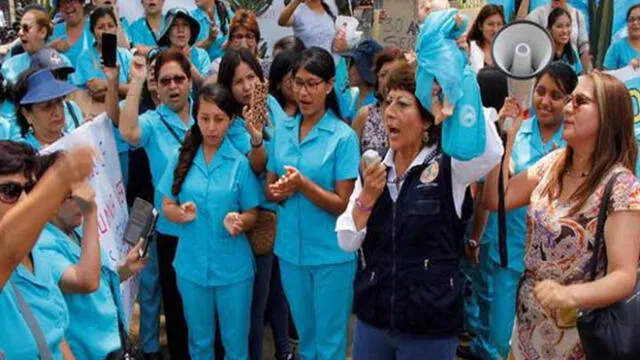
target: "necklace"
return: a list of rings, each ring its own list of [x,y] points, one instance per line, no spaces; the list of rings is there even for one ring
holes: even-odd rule
[[[581,178],[588,176],[589,172],[590,171],[584,171],[576,174],[567,169],[566,171],[565,169],[565,174],[570,177]]]

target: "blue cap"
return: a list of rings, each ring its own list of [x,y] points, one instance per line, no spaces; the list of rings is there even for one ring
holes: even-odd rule
[[[65,96],[76,90],[76,87],[65,82],[57,80],[50,69],[42,69],[31,75],[27,80],[27,92],[20,101],[21,105],[33,104],[47,101]]]
[[[75,70],[66,59],[55,50],[50,48],[43,48],[31,56],[31,67],[34,68],[45,69],[49,69],[59,74],[67,75],[74,72]]]
[[[169,32],[177,18],[182,18],[188,21],[191,30],[191,34],[189,44],[191,46],[195,43],[198,36],[200,32],[200,25],[191,15],[185,8],[176,7],[169,10],[165,16],[165,25],[160,34],[156,43],[160,46],[169,46],[170,43],[169,38]]]
[[[376,81],[376,76],[373,70],[375,56],[384,49],[379,43],[374,40],[364,40],[351,52],[343,55],[346,57],[350,57],[352,58],[358,72],[363,80],[370,85],[374,85]]]

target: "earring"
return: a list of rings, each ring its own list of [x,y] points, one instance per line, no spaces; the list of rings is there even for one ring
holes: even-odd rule
[[[430,136],[427,130],[426,129],[423,133],[422,137],[422,141],[425,145],[429,143],[430,137]]]

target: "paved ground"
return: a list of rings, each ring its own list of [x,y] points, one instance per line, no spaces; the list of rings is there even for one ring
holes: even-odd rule
[[[264,352],[263,360],[274,360],[273,355],[275,352],[271,330],[267,327],[264,334]],[[138,342],[139,318],[139,309],[136,303],[134,311],[133,318],[131,322],[131,331],[134,341]],[[164,318],[162,315],[161,320],[161,330],[160,341],[164,353],[165,351],[165,359],[169,360],[169,355],[166,353],[167,347]],[[353,324],[353,320],[350,325],[349,334],[349,353],[346,360],[352,360],[350,351],[351,347]],[[170,360],[176,360],[175,358]]]

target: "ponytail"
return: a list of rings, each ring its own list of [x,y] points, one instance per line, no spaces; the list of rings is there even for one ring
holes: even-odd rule
[[[226,6],[223,1],[217,0],[215,2],[216,11],[220,20],[220,29],[223,34],[226,35],[228,34],[229,15]]]
[[[202,142],[202,135],[196,121],[186,135],[180,150],[178,162],[174,170],[174,180],[172,186],[172,194],[177,197],[180,192],[181,187],[192,164],[199,147]]]

